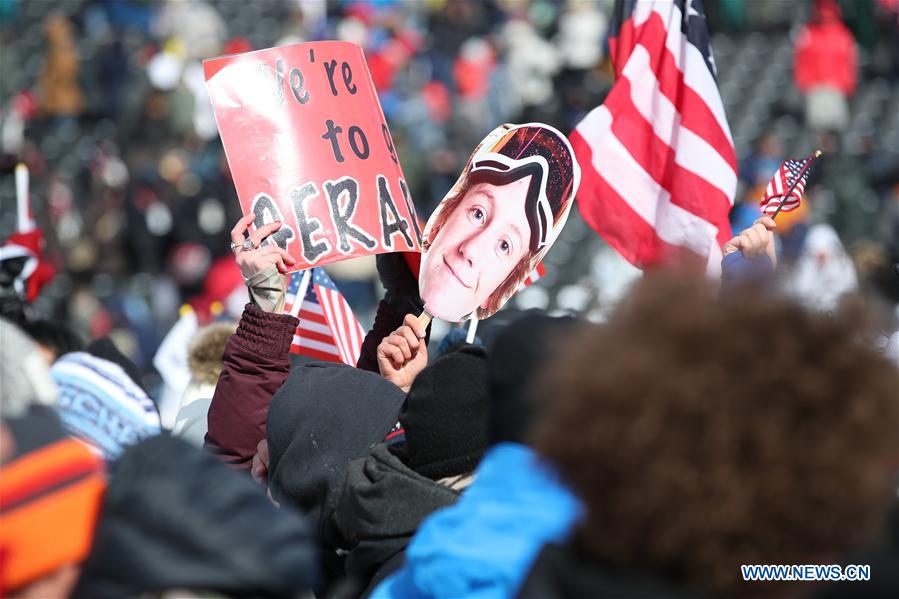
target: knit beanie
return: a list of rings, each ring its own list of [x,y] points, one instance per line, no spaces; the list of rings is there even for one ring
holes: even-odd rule
[[[154,403],[119,365],[83,352],[73,352],[58,359],[49,370],[59,390],[58,409],[64,424],[71,434],[86,441],[99,450],[107,460],[115,459],[125,447],[152,436],[158,435],[161,430],[159,414]]]
[[[84,351],[93,356],[115,364],[119,366],[137,386],[146,391],[141,380],[140,370],[132,360],[122,353],[109,337],[102,337],[93,341],[86,347]]]
[[[103,461],[81,443],[68,437],[56,413],[49,407],[32,403],[14,417],[4,414],[2,423],[3,451],[0,473],[0,520],[3,524],[0,539],[0,596],[5,596],[70,564],[79,564],[88,556],[106,484]]]
[[[488,373],[490,398],[488,422],[490,445],[503,442],[527,443],[531,427],[539,416],[539,405],[528,391],[541,367],[553,353],[556,340],[574,332],[581,325],[581,321],[573,317],[551,317],[539,311],[531,311],[511,323],[497,337],[491,348],[491,357]]]
[[[399,415],[399,420],[405,432],[405,443],[391,448],[406,465],[422,476],[435,480],[472,472],[480,460],[487,446],[487,402],[488,398],[486,353],[481,347],[465,346],[442,357],[421,371],[414,381]]]

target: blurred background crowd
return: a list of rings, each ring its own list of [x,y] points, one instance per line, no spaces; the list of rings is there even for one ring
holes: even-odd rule
[[[201,61],[214,56],[318,39],[343,39],[362,45],[420,215],[426,217],[451,186],[475,144],[498,123],[543,121],[567,132],[606,96],[613,83],[606,42],[613,0],[342,0],[0,0],[0,240],[10,236],[16,225],[13,167],[20,159],[30,167],[32,204],[58,274],[34,305],[36,316],[64,320],[86,339],[109,335],[143,370],[152,373],[152,357],[186,301],[201,311],[241,313],[225,301],[241,280],[230,265],[229,230],[241,214],[204,86]],[[803,208],[777,219],[787,285],[816,308],[832,309],[846,292],[857,290],[878,296],[895,314],[899,301],[899,280],[891,269],[899,259],[899,0],[707,0],[706,5],[719,81],[740,164],[740,184],[732,217],[735,231],[754,221],[763,188],[784,159],[824,151],[809,186]],[[601,321],[637,274],[573,213],[566,231],[548,255],[544,279],[515,297],[509,309],[537,308],[578,313]],[[373,259],[328,268],[364,326],[368,326],[379,293]]]

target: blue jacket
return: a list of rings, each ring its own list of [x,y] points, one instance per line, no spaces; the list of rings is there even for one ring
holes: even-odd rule
[[[371,595],[372,599],[405,599],[438,597],[497,598],[514,596],[545,543],[564,543],[583,510],[579,500],[561,484],[549,466],[540,462],[532,449],[519,444],[501,443],[488,450],[476,471],[475,480],[455,505],[436,512],[423,522],[408,548],[404,567],[379,585]]]

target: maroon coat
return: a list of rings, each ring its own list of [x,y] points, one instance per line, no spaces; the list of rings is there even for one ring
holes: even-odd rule
[[[249,470],[259,441],[266,438],[266,419],[271,398],[289,376],[291,365],[289,349],[299,320],[290,315],[268,313],[251,304],[247,304],[236,332],[227,343],[223,357],[224,367],[215,390],[208,414],[208,429],[205,440],[205,447],[234,469]],[[379,305],[374,325],[363,342],[357,367],[378,373],[376,350],[382,339],[402,325],[404,316],[382,301]]]

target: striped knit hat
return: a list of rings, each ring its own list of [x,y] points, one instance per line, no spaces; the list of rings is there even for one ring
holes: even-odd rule
[[[33,404],[19,417],[2,420],[4,444],[0,477],[0,596],[4,596],[69,564],[80,564],[87,556],[90,549],[104,491],[106,486],[103,461],[79,442],[67,437],[59,418],[50,407]]]
[[[66,428],[75,436],[87,442],[98,450],[109,461],[119,456],[125,447],[159,434],[161,430],[159,413],[154,403],[146,394],[125,372],[119,365],[83,352],[66,354],[51,366],[51,374],[59,390],[58,409]]]

